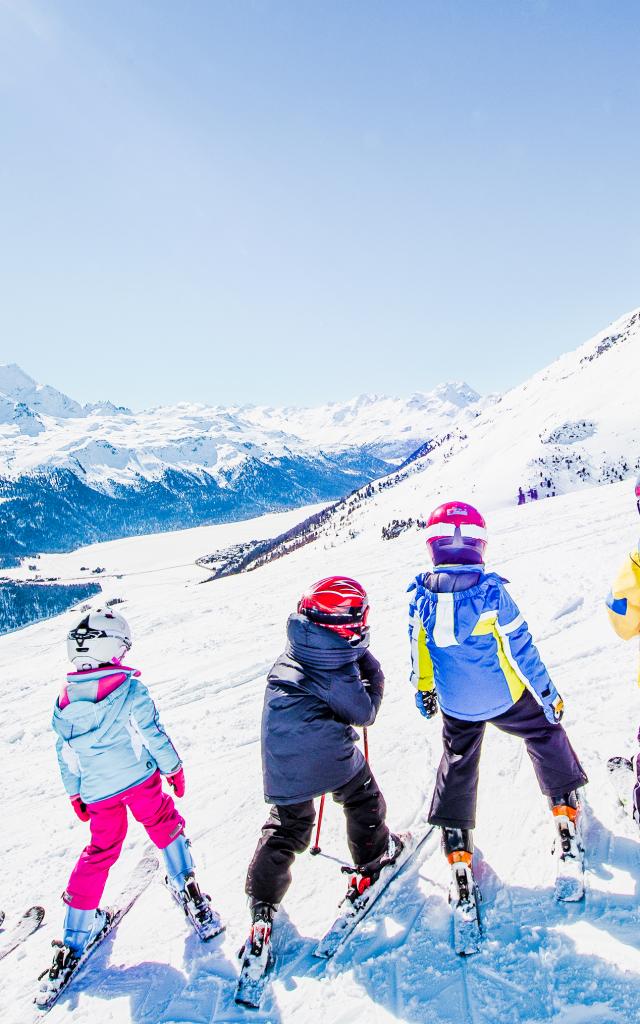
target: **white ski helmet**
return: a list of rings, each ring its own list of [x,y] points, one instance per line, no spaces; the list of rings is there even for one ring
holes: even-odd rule
[[[86,614],[72,627],[67,638],[67,651],[70,660],[78,670],[96,668],[102,665],[114,663],[119,664],[131,646],[132,640],[129,624],[123,616],[108,609],[99,608]]]

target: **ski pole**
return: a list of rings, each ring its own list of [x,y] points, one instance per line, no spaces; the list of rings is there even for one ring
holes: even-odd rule
[[[365,760],[369,763],[369,754],[368,733],[368,729],[365,725],[363,728],[364,752]]]
[[[325,798],[326,794],[323,794],[321,798],[318,819],[315,842],[314,846],[311,847],[310,852],[314,856],[320,853],[321,849],[319,845],[320,834],[325,802]]]

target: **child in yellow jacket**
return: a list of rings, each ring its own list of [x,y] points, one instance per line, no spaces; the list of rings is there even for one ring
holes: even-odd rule
[[[607,608],[610,621],[617,634],[623,639],[627,640],[640,636],[640,544],[627,557],[606,599]],[[640,826],[640,767],[637,753],[632,760],[617,756],[609,759],[608,766],[621,801],[625,806],[631,803],[634,818]],[[640,476],[635,483],[636,504],[640,513]],[[637,679],[640,686],[640,671]],[[631,797],[631,786],[633,786],[633,796]],[[638,738],[640,743],[640,732]]]

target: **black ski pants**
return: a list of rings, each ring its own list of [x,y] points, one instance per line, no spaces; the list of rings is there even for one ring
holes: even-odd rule
[[[247,873],[245,892],[256,901],[280,904],[291,882],[291,866],[296,854],[304,852],[310,844],[316,815],[314,801],[310,800],[302,803],[272,806]],[[387,806],[370,768],[366,764],[351,781],[332,794],[334,801],[342,805],[346,820],[348,844],[354,865],[363,866],[379,858],[387,849],[389,833],[385,820]]]
[[[443,713],[443,754],[439,767],[429,815],[429,823],[451,828],[471,829],[475,827],[477,794],[481,748],[487,721],[469,721],[454,718]],[[502,731],[523,739],[532,762],[540,788],[546,796],[560,798],[565,794],[584,785],[588,780],[562,726],[548,722],[542,709],[529,691],[525,690],[521,698],[506,712],[488,721]]]

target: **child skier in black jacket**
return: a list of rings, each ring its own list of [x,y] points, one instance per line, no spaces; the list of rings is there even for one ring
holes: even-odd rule
[[[315,820],[314,799],[329,791],[344,808],[348,843],[362,888],[377,878],[382,867],[396,859],[402,848],[400,840],[390,832],[385,822],[386,802],[356,742],[358,737],[352,725],[369,726],[374,722],[383,697],[384,677],[378,662],[368,649],[368,600],[365,590],[353,580],[332,576],[314,585],[301,599],[297,613],[290,616],[287,626],[287,647],[268,674],[262,723],[262,757],[265,800],[273,804],[249,868],[246,882],[253,922],[250,942],[268,942],[271,921],[291,882],[290,868],[296,854],[308,849]]]

